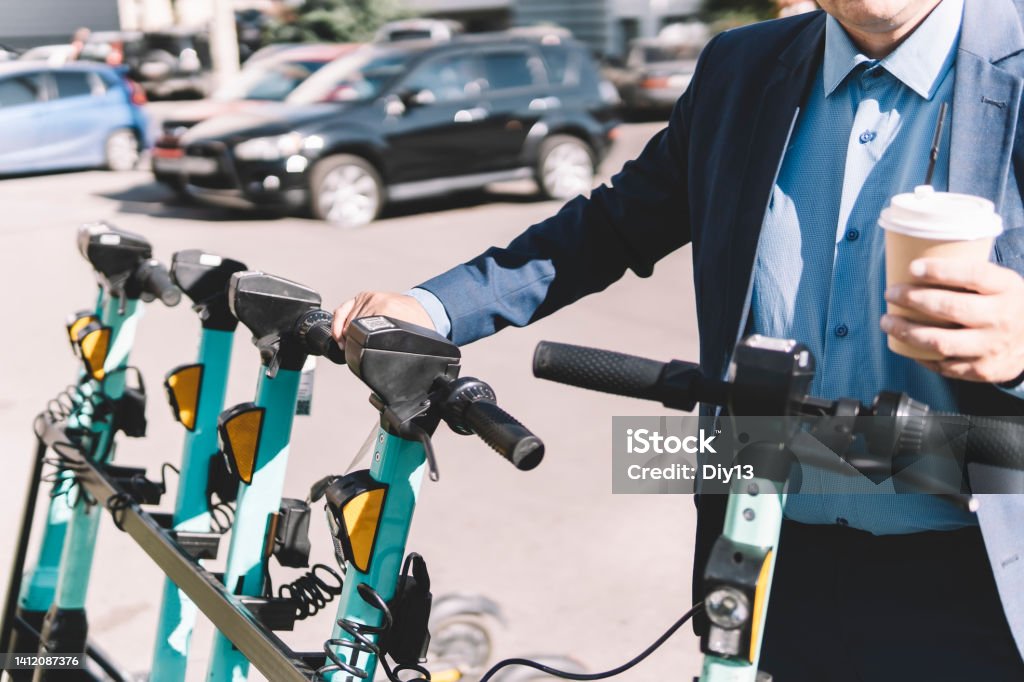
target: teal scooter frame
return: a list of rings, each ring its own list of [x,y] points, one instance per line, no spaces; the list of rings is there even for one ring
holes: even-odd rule
[[[41,437],[37,420],[38,445],[23,512],[22,530],[14,557],[0,639],[5,651],[27,653],[36,651],[45,615],[54,600],[69,521],[72,517],[73,475],[57,461],[45,459],[48,448]],[[79,250],[95,269],[99,285],[95,308],[72,315],[67,327],[72,347],[87,362],[81,342],[88,344],[92,350],[115,350],[111,344],[114,337],[121,339],[117,352],[131,344],[131,334],[122,329],[131,315],[111,302],[126,290],[135,298],[150,300],[158,296],[169,306],[177,302],[177,293],[170,285],[162,266],[152,259],[149,244],[142,238],[102,223],[83,226],[78,233]],[[102,458],[113,440],[99,438],[117,405],[114,396],[106,393],[108,382],[96,380],[87,364],[77,383],[51,402],[44,415],[64,421],[75,438],[89,441],[95,455]],[[57,463],[38,557],[34,566],[25,571],[28,542],[44,464]],[[88,644],[85,652],[109,675],[117,679],[120,674],[98,649]],[[107,352],[111,373],[123,381],[124,368],[114,368],[113,353]],[[30,671],[9,671],[14,680],[26,679]],[[61,453],[54,449],[59,461]]]
[[[202,538],[211,531],[211,512],[207,489],[212,459],[218,457],[217,428],[218,417],[223,410],[237,319],[230,312],[227,298],[229,278],[232,274],[247,269],[243,263],[196,250],[174,253],[170,270],[173,281],[191,300],[200,320],[201,332],[197,359],[194,364],[186,365],[171,370],[165,381],[174,416],[186,429],[172,528],[179,539],[186,533],[193,538]],[[189,648],[197,613],[196,605],[169,578],[164,585],[155,646],[149,678],[150,682],[182,682],[185,678]]]
[[[52,603],[63,545],[71,510],[67,492],[73,476],[63,468],[56,473],[51,487],[47,513],[36,563],[22,574],[27,555],[27,546],[48,448],[37,436],[37,444],[28,486],[19,545],[15,553],[7,594],[0,640],[6,651],[35,651],[38,646],[38,633],[46,613]],[[64,400],[57,399],[54,406],[73,429],[81,428],[83,411],[92,408],[92,402],[100,398],[93,395],[93,385],[80,370],[77,383],[66,391]],[[95,319],[103,326],[104,289],[99,286],[96,305],[92,311],[84,311],[70,317],[67,327],[71,343],[74,349],[78,330]],[[28,633],[25,628],[31,628],[35,633]]]
[[[123,427],[121,410],[111,408],[125,397],[129,359],[137,324],[143,313],[142,301],[158,298],[168,306],[177,305],[181,293],[174,287],[165,268],[153,258],[150,245],[143,237],[100,223],[80,227],[78,238],[79,251],[94,266],[102,292],[101,324],[82,330],[79,343],[87,368],[92,392],[103,397],[104,414],[94,413],[85,427],[82,445],[94,461],[107,464],[112,460],[115,432]],[[67,495],[71,512],[67,524],[52,602],[43,621],[39,639],[39,653],[85,653],[87,648],[87,625],[85,601],[101,511],[83,496],[81,486],[72,486]],[[55,677],[69,677],[67,673],[37,669],[33,678],[36,682]],[[90,350],[84,346],[94,332],[97,339],[94,350],[106,351],[97,358],[90,359]],[[144,432],[144,415],[136,414],[143,422],[139,436]]]
[[[253,333],[253,341],[260,353],[261,363],[255,403],[243,403],[223,413],[220,419],[225,458],[239,481],[235,517],[223,583],[232,595],[262,597],[267,581],[265,545],[272,517],[280,510],[289,451],[289,442],[298,399],[301,374],[308,352],[295,326],[297,320],[310,313],[321,313],[319,293],[295,283],[258,272],[239,272],[231,277],[228,296],[231,313]],[[207,678],[210,682],[240,682],[247,677],[250,662],[221,631],[215,637]],[[238,431],[249,431],[254,451],[243,455],[231,442]]]
[[[373,679],[379,665],[390,681],[432,679],[421,663],[429,642],[427,627],[431,599],[425,563],[417,554],[406,555],[406,544],[418,494],[425,472],[434,480],[438,476],[430,436],[443,419],[457,434],[476,434],[520,470],[531,470],[543,460],[543,444],[521,424],[498,407],[491,387],[475,378],[459,378],[461,352],[454,344],[430,330],[382,316],[356,319],[349,326],[344,355],[351,370],[372,390],[371,403],[381,412],[381,425],[375,440],[370,469],[323,481],[312,498],[324,495],[339,562],[344,566],[345,581],[332,637],[323,645],[328,661],[317,673],[328,682],[349,682],[359,679]],[[449,679],[460,679],[459,671],[453,671]]]

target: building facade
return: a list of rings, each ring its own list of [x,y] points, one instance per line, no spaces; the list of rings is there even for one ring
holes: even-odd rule
[[[456,19],[462,21],[469,30],[491,30],[520,25],[550,24],[562,26],[570,30],[576,38],[586,43],[597,53],[623,57],[631,40],[642,37],[655,37],[664,25],[694,18],[700,11],[703,0],[405,0],[405,4],[410,11],[424,15]]]
[[[81,27],[87,27],[93,30],[115,30],[120,28],[119,0],[0,0],[0,43],[18,49],[47,44],[69,43],[74,32]]]

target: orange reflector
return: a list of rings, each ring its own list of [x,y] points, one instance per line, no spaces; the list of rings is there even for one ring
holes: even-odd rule
[[[770,586],[768,583],[769,573],[772,563],[773,553],[770,549],[765,557],[760,570],[756,586],[752,618],[752,628],[748,660],[753,663],[757,654],[761,625],[765,617],[765,610]]]
[[[111,331],[110,327],[97,327],[90,330],[83,330],[84,332],[78,339],[78,346],[88,374],[95,380],[99,381],[103,379],[105,375],[104,365],[109,351],[109,347]]]
[[[386,489],[378,488],[362,492],[348,500],[342,509],[343,517],[353,565],[362,572],[368,571],[376,535],[379,525]]]
[[[189,431],[195,430],[203,369],[201,364],[179,366],[166,375],[164,384],[174,417]]]
[[[245,484],[251,484],[255,469],[265,409],[252,403],[242,403],[221,414],[218,426],[221,445],[229,471]]]
[[[98,318],[89,311],[81,311],[72,315],[68,320],[66,327],[71,344],[74,347],[80,332],[88,325],[93,322],[98,322]]]

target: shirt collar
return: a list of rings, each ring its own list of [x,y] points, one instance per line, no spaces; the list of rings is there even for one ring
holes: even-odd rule
[[[929,100],[933,97],[942,78],[953,64],[963,16],[964,0],[943,0],[908,38],[894,51],[878,62],[882,67],[923,98]],[[861,63],[870,63],[874,61],[859,51],[837,20],[829,14],[827,18],[823,72],[826,96],[831,96],[849,74]]]

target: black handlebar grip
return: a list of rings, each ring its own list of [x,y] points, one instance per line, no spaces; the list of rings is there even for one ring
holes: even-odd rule
[[[176,306],[180,302],[181,292],[174,283],[169,272],[165,266],[156,259],[150,259],[140,264],[136,276],[140,289],[144,292],[148,293],[161,300],[161,302],[170,307]]]
[[[533,469],[543,460],[544,446],[541,440],[514,418],[492,402],[483,400],[470,403],[465,409],[463,419],[473,432],[520,470],[525,471]]]
[[[305,332],[305,339],[307,347],[312,354],[325,357],[333,363],[342,365],[346,364],[344,350],[336,342],[332,334],[330,322],[317,322]]]
[[[642,399],[661,400],[658,382],[666,363],[625,354],[580,346],[543,341],[537,345],[532,368],[536,377],[598,391]]]
[[[957,416],[956,418],[963,421],[962,428],[966,429],[966,439],[964,455],[967,462],[976,462],[1011,469],[1024,470],[1024,418],[1005,418],[970,416]],[[941,417],[929,419],[930,425],[936,425],[949,421]],[[960,428],[959,423],[954,431]]]

